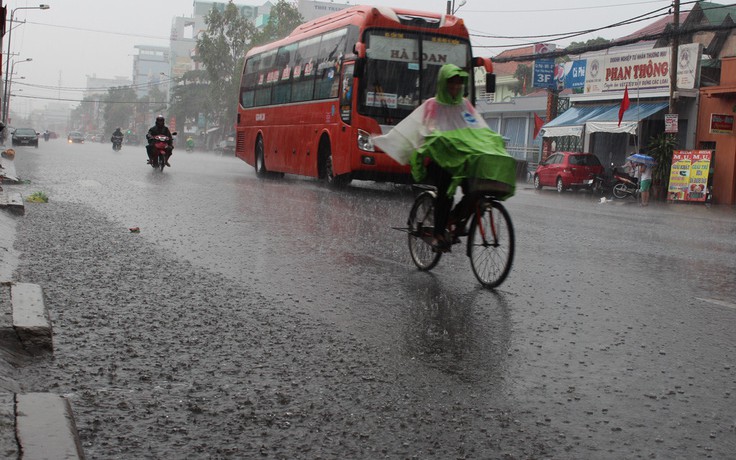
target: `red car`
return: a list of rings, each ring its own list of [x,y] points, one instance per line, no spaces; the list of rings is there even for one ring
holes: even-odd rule
[[[539,163],[534,175],[534,185],[536,189],[540,189],[544,186],[556,187],[558,193],[568,189],[590,188],[593,182],[592,179],[597,175],[603,175],[604,169],[598,158],[594,155],[589,153],[569,152],[556,152],[549,157],[546,161]]]

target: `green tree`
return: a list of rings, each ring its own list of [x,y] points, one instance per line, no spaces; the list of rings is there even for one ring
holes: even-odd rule
[[[532,91],[533,84],[532,77],[532,68],[525,64],[519,64],[516,69],[514,73],[514,77],[517,81],[510,87],[516,95],[524,95]]]
[[[196,60],[203,64],[208,76],[210,98],[215,109],[211,114],[214,123],[222,127],[225,124],[230,125],[235,118],[237,98],[245,46],[253,40],[256,30],[252,23],[242,16],[231,0],[221,12],[215,6],[205,18],[207,28],[198,38],[196,47],[197,53]]]
[[[109,88],[107,93],[103,99],[103,119],[106,133],[111,133],[115,128],[119,127],[124,129],[130,126],[136,105],[137,99],[135,91],[130,86],[124,87],[115,87]]]
[[[90,96],[85,96],[78,106],[72,110],[70,120],[70,130],[80,129],[80,130],[85,131],[91,127],[91,122],[97,118],[97,110],[98,105],[97,101],[99,96],[95,95]]]
[[[203,114],[206,118],[211,118],[215,112],[215,108],[210,97],[210,83],[207,71],[203,70],[192,70],[185,73],[181,78],[177,79],[176,85],[172,87],[171,104],[169,111],[170,116],[175,116],[180,126],[189,126],[196,125],[200,114]]]
[[[652,173],[652,181],[654,185],[660,186],[667,190],[669,184],[670,170],[672,160],[673,152],[677,146],[678,141],[676,136],[668,133],[659,133],[659,135],[651,138],[647,146],[647,153],[654,158],[657,163],[654,167]]]
[[[585,48],[589,46],[596,45],[607,44],[611,41],[601,37],[590,39],[584,42],[571,42],[569,46],[565,49],[569,52],[574,52],[576,49]]]
[[[253,43],[255,46],[268,43],[288,36],[295,28],[303,23],[304,19],[299,12],[297,7],[284,0],[280,0],[270,10],[268,22],[261,31],[258,32]]]

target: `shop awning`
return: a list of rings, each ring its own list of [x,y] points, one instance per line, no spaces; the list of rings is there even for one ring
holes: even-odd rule
[[[573,136],[581,136],[584,126],[587,133],[600,132],[623,133],[637,134],[638,121],[643,120],[667,108],[668,102],[648,102],[646,103],[632,103],[625,113],[619,127],[618,116],[620,104],[595,105],[572,107],[556,118],[542,127],[544,137]]]
[[[583,127],[586,121],[605,112],[613,106],[609,104],[604,105],[572,107],[542,127],[542,133],[543,137],[576,136],[581,136]]]
[[[607,111],[587,120],[586,125],[586,133],[600,132],[636,134],[639,121],[646,119],[663,110],[668,108],[668,102],[650,102],[648,103],[631,104],[622,119],[620,125],[618,121],[619,113],[619,106],[612,107]]]

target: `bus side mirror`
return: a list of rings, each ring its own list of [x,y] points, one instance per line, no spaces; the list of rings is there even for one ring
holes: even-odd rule
[[[484,57],[475,57],[473,60],[473,67],[482,67],[485,69],[486,73],[493,73],[493,66],[492,62],[490,58]]]
[[[486,75],[485,90],[487,94],[494,93],[496,92],[496,75],[491,73],[487,73]]]
[[[355,54],[360,58],[365,58],[366,56],[366,51],[365,44],[360,42],[356,42],[353,48],[354,55]]]
[[[354,73],[354,77],[361,78],[363,77],[365,65],[365,58],[358,58],[355,62]]]

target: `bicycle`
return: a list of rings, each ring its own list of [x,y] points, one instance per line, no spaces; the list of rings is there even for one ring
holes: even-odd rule
[[[470,195],[470,205],[455,220],[448,223],[447,240],[452,242],[450,246],[461,243],[460,236],[467,236],[466,254],[469,258],[474,275],[484,287],[495,288],[504,282],[510,272],[515,252],[515,236],[510,216],[498,197],[507,195],[507,191],[503,191],[506,186],[497,182],[471,178],[466,181],[465,188]],[[420,270],[427,271],[435,267],[445,251],[441,251],[432,246],[434,230],[434,209],[437,191],[434,186],[414,184],[414,191],[420,191],[411,209],[407,223],[409,249],[413,261]]]

